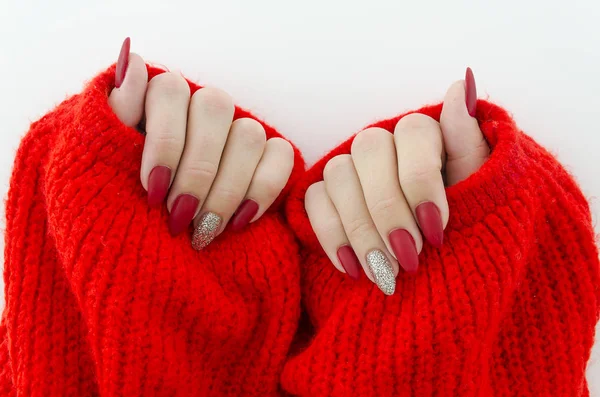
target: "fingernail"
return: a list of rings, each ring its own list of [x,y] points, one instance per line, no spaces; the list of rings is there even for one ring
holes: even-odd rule
[[[354,280],[359,280],[361,273],[360,269],[361,267],[360,262],[357,256],[352,247],[348,245],[344,245],[339,248],[337,252],[337,256],[342,266],[346,272],[349,277]]]
[[[203,214],[193,235],[192,240],[192,247],[197,250],[201,250],[202,249],[212,242],[216,235],[222,222],[222,218],[218,215],[212,212],[208,212]]]
[[[195,197],[189,194],[182,194],[176,198],[171,210],[168,222],[169,232],[174,236],[179,234],[187,228],[194,217],[199,203],[199,200]]]
[[[148,178],[148,203],[150,207],[155,207],[160,205],[166,197],[169,189],[171,178],[171,169],[164,166],[156,166],[151,171]]]
[[[395,289],[396,281],[392,267],[387,257],[382,251],[376,249],[368,252],[366,259],[370,270],[376,284],[383,293],[387,295],[393,295]]]
[[[245,227],[254,217],[258,211],[259,207],[258,203],[251,199],[247,199],[239,206],[235,214],[232,219],[230,224],[233,231],[238,231]]]
[[[444,234],[443,229],[443,225],[440,212],[437,206],[432,202],[424,202],[416,207],[415,212],[420,227],[426,240],[432,245],[438,248],[442,246]]]
[[[475,117],[476,113],[477,95],[476,86],[474,76],[471,68],[467,67],[465,77],[465,91],[466,105],[468,112],[471,117]]]
[[[413,273],[417,271],[418,267],[418,255],[414,239],[408,231],[404,229],[396,229],[388,235],[391,247],[399,263],[406,272]]]
[[[121,86],[124,80],[127,69],[129,59],[130,47],[130,39],[128,36],[124,41],[122,45],[116,66],[115,79],[115,87],[118,88]]]

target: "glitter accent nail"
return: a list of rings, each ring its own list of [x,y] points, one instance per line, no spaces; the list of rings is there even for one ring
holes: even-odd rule
[[[389,261],[383,252],[377,249],[376,249],[369,252],[366,257],[367,263],[376,284],[385,295],[393,295],[395,290],[396,282],[393,270]]]
[[[200,250],[206,247],[215,238],[220,226],[222,222],[222,218],[218,215],[212,212],[206,212],[201,218],[196,228],[192,238],[192,247],[197,250]]]

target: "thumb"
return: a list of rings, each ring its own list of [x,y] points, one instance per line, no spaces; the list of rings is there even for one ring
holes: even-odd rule
[[[143,59],[138,55],[134,53],[130,53],[130,40],[128,36],[123,43],[116,67],[115,78],[115,87],[112,91],[109,97],[109,103],[114,112],[121,121],[126,125],[132,127],[136,127],[141,121],[144,113],[145,97],[148,80],[147,68]]]
[[[445,149],[447,155],[445,168],[447,184],[452,185],[465,179],[477,171],[488,158],[490,151],[489,147],[480,129],[476,117],[476,104],[477,96],[475,82],[471,69],[467,68],[465,80],[459,80],[451,85],[445,96],[440,121]]]

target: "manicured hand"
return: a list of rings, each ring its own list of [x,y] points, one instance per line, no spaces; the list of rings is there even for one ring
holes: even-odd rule
[[[234,105],[229,94],[215,88],[203,88],[190,95],[190,86],[179,73],[165,72],[149,80],[145,63],[139,55],[129,52],[130,42],[128,37],[123,44],[116,68],[115,87],[109,97],[109,102],[116,115],[126,126],[137,127],[144,120],[142,131],[146,136],[141,166],[141,182],[148,194],[149,206],[159,206],[166,201],[169,212],[168,226],[172,236],[185,232],[192,221],[195,231],[191,242],[195,249],[202,249],[223,231],[229,221],[233,229],[239,229],[260,218],[277,197],[286,184],[293,166],[293,149],[287,141],[279,138],[266,139],[265,129],[255,119],[243,118],[233,121]]]
[[[393,294],[400,265],[406,272],[417,272],[418,256],[423,246],[423,238],[435,247],[441,247],[449,212],[444,185],[452,185],[475,173],[489,156],[489,148],[475,119],[476,89],[472,71],[467,69],[466,79],[458,81],[451,85],[445,97],[440,122],[422,114],[410,114],[399,120],[393,135],[381,128],[369,128],[359,133],[352,142],[351,154],[335,156],[326,164],[323,174],[324,180],[310,186],[306,193],[305,204],[311,224],[322,247],[337,269],[358,280],[362,271],[386,294]]]

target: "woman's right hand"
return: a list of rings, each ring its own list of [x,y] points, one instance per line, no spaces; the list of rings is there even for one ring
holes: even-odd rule
[[[201,88],[191,95],[187,81],[178,73],[165,72],[149,80],[145,62],[139,55],[129,52],[130,42],[128,37],[123,44],[116,67],[115,86],[109,97],[110,106],[121,121],[129,127],[139,127],[146,136],[142,159],[140,179],[148,194],[149,206],[159,206],[166,200],[169,212],[168,227],[173,236],[185,231],[193,220],[195,230],[191,245],[196,249],[202,249],[224,230],[230,219],[234,230],[238,230],[261,217],[283,189],[292,171],[294,155],[291,144],[282,138],[266,139],[265,130],[259,122],[250,118],[233,119],[235,109],[231,97],[222,90],[214,88]]]

